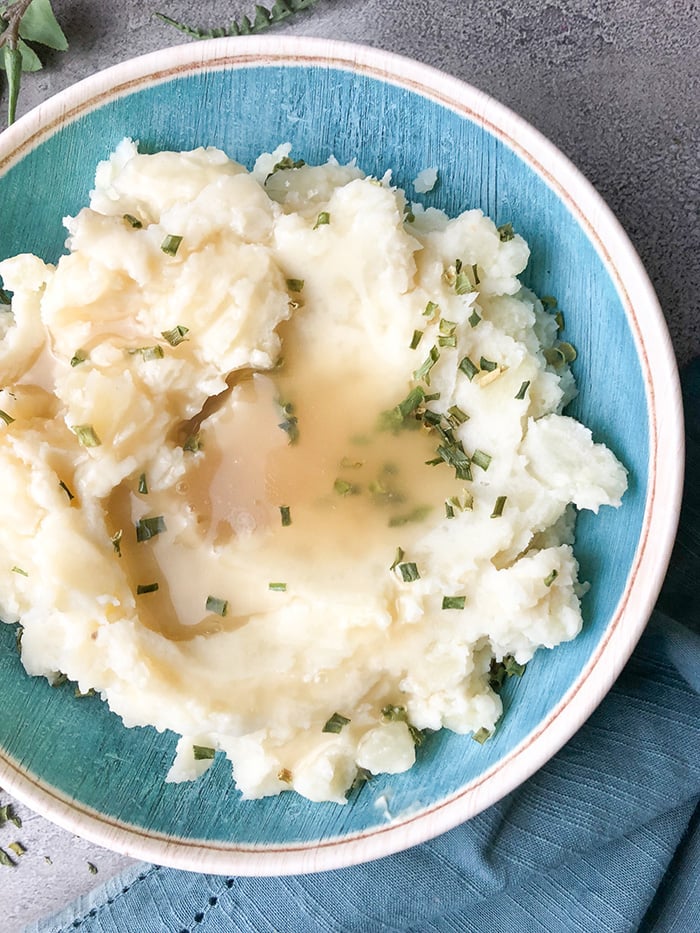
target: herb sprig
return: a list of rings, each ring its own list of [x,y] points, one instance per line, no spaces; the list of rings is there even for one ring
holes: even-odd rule
[[[276,0],[271,9],[256,4],[254,12],[251,16],[244,15],[239,21],[234,20],[227,26],[204,29],[190,26],[159,12],[153,14],[159,19],[194,39],[206,39],[257,34],[281,23],[293,15],[311,7],[319,0]]]

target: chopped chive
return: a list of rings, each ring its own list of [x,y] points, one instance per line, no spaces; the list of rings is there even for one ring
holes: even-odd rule
[[[496,362],[489,360],[482,356],[480,360],[480,370],[487,372],[491,372],[497,369],[498,364]]]
[[[135,229],[139,229],[143,227],[143,223],[139,219],[133,215],[126,212],[123,216],[123,220],[125,220],[131,227]]]
[[[222,617],[226,616],[228,608],[228,601],[220,598],[209,595],[207,598],[205,607],[207,611],[212,612]]]
[[[440,425],[442,420],[442,415],[438,412],[428,409],[426,409],[423,413],[422,419],[424,424],[433,427]]]
[[[182,236],[172,235],[167,235],[162,242],[160,247],[163,252],[172,257],[176,255],[182,241]]]
[[[148,361],[156,359],[164,359],[164,353],[163,348],[159,345],[153,345],[127,349],[128,354],[133,356],[139,354],[141,355],[144,361]]]
[[[452,336],[455,332],[457,327],[457,323],[443,319],[439,323],[439,333],[446,336]]]
[[[351,483],[338,477],[334,483],[333,488],[336,493],[342,496],[353,495],[358,492],[358,488]]]
[[[423,379],[427,385],[430,385],[430,372],[438,360],[440,355],[437,347],[433,346],[429,352],[428,356],[422,365],[418,369],[414,371],[413,375],[416,380]]]
[[[577,352],[574,346],[568,342],[563,341],[558,343],[557,347],[564,357],[567,363],[570,363],[576,360],[577,356]]]
[[[498,497],[495,502],[493,510],[490,517],[493,518],[501,517],[503,513],[504,507],[508,496],[503,495]]]
[[[404,556],[404,552],[402,548],[398,545],[396,552],[394,560],[389,569],[392,571],[400,564]]]
[[[358,460],[354,460],[345,456],[341,459],[340,464],[341,468],[348,469],[359,469],[364,466],[364,461]]]
[[[452,519],[455,517],[455,513],[453,505],[451,504],[449,500],[445,500],[445,511],[447,519]]]
[[[27,572],[21,568],[17,566],[13,566],[10,571],[16,573],[25,577],[29,576]]]
[[[515,396],[515,399],[519,400],[523,400],[528,389],[530,385],[530,380],[525,380],[527,381],[523,381],[518,392]]]
[[[291,278],[286,280],[286,284],[289,291],[296,293],[302,292],[306,280],[300,279]]]
[[[560,331],[564,329],[565,323],[563,313],[558,309],[554,315],[555,320]]]
[[[404,562],[397,565],[400,573],[404,582],[414,582],[420,578],[420,574],[415,563],[413,562]]]
[[[321,226],[330,224],[330,214],[324,211],[319,213],[313,228],[314,230]]]
[[[286,592],[287,588],[287,584],[284,582],[270,582],[268,585],[268,590],[276,592]]]
[[[148,489],[147,480],[145,472],[142,472],[139,477],[138,486],[138,494],[148,494]]]
[[[429,403],[427,402],[438,400],[440,399],[440,391],[435,393],[427,394],[424,397],[424,402]]]
[[[183,450],[190,452],[197,452],[203,449],[203,443],[201,439],[200,432],[196,432],[189,435],[186,439],[183,445]]]
[[[342,728],[350,722],[350,719],[337,712],[335,712],[327,721],[323,727],[322,732],[327,733],[332,733],[337,734],[341,732]]]
[[[425,332],[418,330],[414,330],[411,342],[410,343],[410,349],[416,349],[418,346]]]
[[[476,327],[481,320],[481,317],[475,309],[473,309],[472,313],[468,319],[468,321],[472,328]]]
[[[8,844],[8,848],[12,850],[17,857],[20,857],[26,853],[26,849],[21,842],[15,841]]]
[[[558,303],[556,297],[549,295],[545,295],[540,298],[542,306],[550,310],[555,309]]]
[[[4,289],[0,287],[0,305],[10,306],[12,301],[9,293]]]
[[[68,497],[69,501],[72,501],[75,497],[74,495],[64,481],[59,481],[59,487],[62,488]]]
[[[293,160],[290,156],[286,155],[280,161],[275,164],[267,178],[279,171],[284,170],[298,169],[306,165],[305,161],[303,159]]]
[[[158,591],[160,585],[156,582],[148,584],[137,584],[137,595],[141,595],[148,594]]]
[[[472,739],[482,745],[492,735],[491,731],[483,727],[477,731],[472,734]]]
[[[552,366],[557,369],[562,367],[567,362],[563,352],[557,347],[548,347],[543,350],[544,357],[547,364]]]
[[[455,469],[456,477],[463,480],[472,480],[469,458],[458,443],[438,445],[437,452],[440,458],[446,463]]]
[[[114,551],[118,557],[122,557],[121,550],[121,542],[123,534],[123,530],[119,529],[110,539],[113,546]]]
[[[454,267],[457,274],[461,271],[463,267],[463,263],[461,259],[457,258],[455,261]]]
[[[189,328],[183,325],[177,324],[174,328],[167,330],[161,332],[162,337],[173,347],[177,346],[188,339],[186,335],[189,333]]]
[[[454,609],[461,610],[465,607],[466,596],[444,596],[442,600],[442,610]]]
[[[452,335],[450,336],[438,336],[438,346],[442,348],[456,348],[457,345],[456,336]]]
[[[469,420],[469,416],[457,405],[453,405],[448,410],[448,420],[454,425],[452,426],[460,425]]]
[[[16,867],[16,862],[3,850],[5,849],[0,848],[0,865],[6,867]]]
[[[281,506],[279,507],[281,518],[281,523],[283,527],[290,526],[292,522],[291,518],[290,507],[288,506]]]
[[[480,279],[478,274],[477,263],[471,265],[474,284],[476,285],[480,285]]]
[[[137,542],[141,542],[149,540],[167,530],[166,524],[163,516],[157,516],[153,517],[140,519],[136,525],[136,536]]]
[[[299,438],[298,419],[293,413],[294,409],[293,403],[285,402],[287,403],[279,402],[282,413],[287,416],[284,421],[277,426],[287,433],[290,445],[296,444]]]
[[[406,708],[407,707],[389,704],[382,708],[381,713],[384,720],[388,722],[408,722],[408,716]]]
[[[460,363],[459,368],[467,377],[471,382],[475,375],[479,373],[479,368],[471,361],[469,357],[464,357]]]
[[[526,665],[518,663],[512,655],[506,655],[503,660],[504,670],[507,677],[516,676],[521,677],[525,671]]]
[[[492,457],[482,451],[477,449],[473,453],[470,460],[486,472],[491,462]]]
[[[7,426],[14,422],[15,419],[6,412],[0,409],[0,418],[4,421]]]
[[[215,757],[215,749],[207,746],[193,745],[193,756],[195,761],[206,760],[213,760]]]
[[[92,425],[88,424],[70,426],[71,431],[76,435],[80,445],[89,448],[97,447],[102,444]]]
[[[429,318],[433,318],[439,310],[439,307],[437,303],[432,301],[428,301],[422,315]]]
[[[558,569],[553,569],[544,580],[545,586],[550,587],[554,581],[558,576]]]
[[[74,368],[87,360],[88,356],[86,352],[81,349],[75,350],[75,352],[70,361],[70,365]]]
[[[474,286],[468,275],[465,271],[459,271],[456,276],[454,287],[454,289],[457,295],[463,295],[474,291]]]
[[[497,227],[500,239],[503,243],[511,240],[514,238],[515,234],[512,223],[508,222]]]
[[[388,523],[388,527],[400,527],[407,524],[420,522],[425,520],[432,510],[432,506],[418,506],[409,513],[397,516],[393,516]]]

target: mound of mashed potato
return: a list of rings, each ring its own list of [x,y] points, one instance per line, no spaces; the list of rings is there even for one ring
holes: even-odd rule
[[[576,392],[568,365],[576,351],[560,337],[561,319],[517,280],[528,260],[528,245],[507,225],[500,228],[476,209],[453,218],[408,202],[389,180],[368,178],[353,164],[310,166],[292,159],[288,145],[260,157],[251,173],[215,148],[144,155],[127,139],[98,168],[89,206],[66,220],[68,253],[54,266],[25,254],[0,262],[6,303],[0,315],[0,476],[0,615],[22,626],[21,657],[28,674],[76,681],[81,691],[96,690],[127,726],[149,725],[181,735],[169,780],[193,780],[223,751],[244,798],[294,790],[311,800],[343,802],[357,774],[402,772],[413,765],[422,733],[444,727],[483,738],[493,731],[502,712],[495,674],[525,664],[536,650],[573,638],[582,626],[573,542],[574,510],[620,505],[627,471],[583,426],[560,412]]]

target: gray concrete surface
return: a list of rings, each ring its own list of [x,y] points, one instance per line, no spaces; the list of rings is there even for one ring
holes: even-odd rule
[[[700,352],[698,200],[700,16],[697,3],[680,0],[516,0],[509,2],[426,0],[322,0],[277,31],[360,42],[416,58],[466,80],[506,104],[551,138],[599,189],[630,235],[658,292],[681,365]],[[255,0],[203,0],[196,4],[182,0],[55,0],[54,7],[72,46],[67,53],[44,55],[45,71],[25,78],[20,107],[21,112],[79,79],[135,55],[189,40],[153,18],[154,10],[206,27],[219,26],[252,9]],[[20,830],[3,829],[0,845],[20,838],[29,850],[15,870],[4,869],[0,889],[0,930],[13,933],[35,918],[51,913],[128,862],[29,816]],[[87,871],[88,860],[100,869],[96,876]],[[0,805],[11,799],[0,792]]]

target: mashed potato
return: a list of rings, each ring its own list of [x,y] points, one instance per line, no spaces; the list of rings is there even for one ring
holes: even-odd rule
[[[181,735],[170,780],[193,780],[222,751],[245,798],[293,789],[313,801],[342,801],[357,775],[410,769],[423,730],[449,729],[482,737],[494,730],[502,711],[493,673],[525,664],[537,649],[573,638],[581,628],[576,561],[572,550],[574,509],[618,505],[626,486],[626,471],[586,428],[560,412],[576,391],[568,366],[576,351],[560,339],[557,317],[517,280],[529,257],[525,241],[472,209],[454,219],[406,203],[403,192],[334,161],[318,168],[293,161],[287,145],[259,158],[252,173],[214,148],[142,156],[128,139],[98,168],[89,208],[66,220],[69,252],[54,267],[26,254],[0,262],[0,273],[13,302],[0,316],[1,385],[0,611],[5,621],[22,624],[21,658],[28,673],[55,679],[58,673],[100,693],[127,726],[149,725]]]

